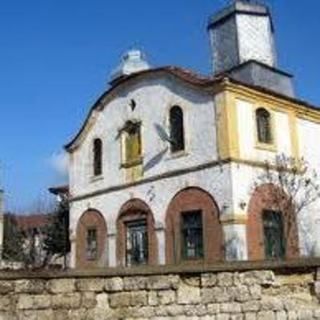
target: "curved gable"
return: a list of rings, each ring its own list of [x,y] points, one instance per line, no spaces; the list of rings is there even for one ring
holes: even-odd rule
[[[176,67],[164,67],[162,68],[148,70],[133,74],[129,76],[119,79],[111,88],[101,95],[95,104],[91,108],[87,117],[79,131],[73,139],[69,143],[65,145],[65,149],[70,152],[76,148],[81,142],[86,135],[86,134],[94,124],[97,118],[97,114],[105,108],[106,104],[114,99],[117,93],[125,86],[134,82],[141,81],[149,77],[153,77],[170,76],[183,82],[188,85],[201,89],[204,89],[209,87],[219,79],[215,79],[207,77],[200,76],[188,70]]]

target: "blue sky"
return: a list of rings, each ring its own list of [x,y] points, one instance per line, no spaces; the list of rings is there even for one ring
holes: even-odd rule
[[[2,0],[0,6],[0,106],[1,114],[0,137],[0,182],[7,194],[7,205],[9,209],[21,211],[29,210],[37,199],[44,196],[48,187],[62,182],[64,178],[59,168],[61,147],[77,132],[91,105],[107,86],[110,72],[117,64],[122,53],[131,47],[138,47],[143,49],[152,65],[156,66],[172,64],[191,68],[202,73],[210,73],[210,54],[206,26],[208,17],[227,2],[223,0],[164,0],[160,1],[140,0],[135,1],[123,0],[112,1],[100,0],[18,0]],[[316,0],[302,1],[268,0],[273,9],[280,66],[284,69],[295,74],[298,94],[303,98],[320,106],[320,43],[319,39],[320,27],[320,2]]]

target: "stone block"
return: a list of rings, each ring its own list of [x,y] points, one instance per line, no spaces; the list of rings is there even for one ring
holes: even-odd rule
[[[96,295],[96,303],[97,301],[96,308],[94,309],[98,309],[104,311],[110,310],[109,309],[109,298],[108,294],[104,293],[101,293]]]
[[[155,291],[151,291],[149,292],[148,293],[148,305],[153,306],[157,306],[159,304],[158,299],[158,293]]]
[[[262,285],[272,285],[275,281],[275,276],[273,272],[268,270],[263,270],[259,271],[249,271],[241,273],[238,276],[239,282],[245,285],[251,285],[255,284]]]
[[[104,287],[107,292],[115,292],[122,291],[124,286],[123,287],[123,282],[122,278],[118,277],[114,277],[112,278],[106,279],[104,283]]]
[[[284,311],[277,311],[276,314],[276,320],[287,320],[287,313]]]
[[[298,320],[298,316],[296,311],[289,311],[287,312],[288,320]]]
[[[15,292],[19,293],[23,293],[34,294],[43,293],[45,289],[45,284],[47,283],[43,280],[33,279],[27,280],[19,280],[15,281]]]
[[[83,292],[81,295],[81,307],[84,308],[88,309],[93,308],[96,306],[97,302],[96,298],[96,294],[93,292]]]
[[[260,285],[254,284],[248,287],[248,288],[250,296],[255,300],[259,300],[261,297],[262,293],[262,289]]]
[[[219,273],[217,276],[217,285],[221,287],[228,287],[233,286],[234,282],[234,277],[233,273],[223,272],[224,273]]]
[[[51,307],[51,302],[52,296],[48,295],[34,295],[33,298],[33,308],[36,309],[47,309]]]
[[[200,304],[198,305],[185,305],[184,308],[184,314],[189,317],[194,316],[203,316],[207,314],[207,309],[205,305],[200,305]]]
[[[0,320],[19,320],[17,315],[16,315],[11,312],[0,311]]]
[[[281,299],[282,298],[274,297],[263,297],[261,301],[261,310],[271,311],[270,310],[276,311],[280,311],[284,310],[284,305]]]
[[[216,317],[217,320],[230,320],[230,316],[226,314],[218,314]]]
[[[257,318],[257,316],[255,312],[247,312],[249,313],[245,313],[244,316],[244,320],[256,320]]]
[[[186,283],[181,283],[177,291],[177,300],[178,304],[195,304],[200,303],[201,299],[201,292],[199,287],[190,286],[185,284]]]
[[[241,313],[237,313],[239,314],[231,314],[229,319],[232,320],[243,320],[244,318],[243,314]]]
[[[202,274],[201,277],[201,286],[204,287],[212,287],[216,285],[217,283],[217,275],[215,274]]]
[[[13,292],[14,290],[14,285],[13,281],[9,281],[3,280],[1,281],[0,282],[0,295],[4,294],[8,294],[9,292]]]
[[[123,292],[119,293],[115,293],[109,294],[109,297],[110,307],[115,308],[129,307],[131,303],[131,293],[127,292]]]
[[[143,290],[147,288],[147,280],[149,280],[145,277],[127,277],[123,279],[123,287],[125,291],[138,290]]]
[[[69,310],[68,313],[68,320],[95,320],[94,315],[91,310],[88,310],[84,308],[79,308],[81,309]]]
[[[170,317],[184,316],[185,305],[179,305],[173,304],[175,305],[170,305],[160,306],[155,308],[154,307],[156,316],[162,316],[169,317],[168,320],[171,319]],[[186,318],[187,317],[183,318],[186,319]],[[175,317],[174,319],[176,319]]]
[[[233,300],[233,295],[231,295],[229,291],[225,288],[217,287],[214,287],[210,288],[205,288],[201,289],[201,302],[205,304],[214,303],[218,303],[229,302]]]
[[[273,311],[261,311],[257,313],[257,320],[275,320],[275,315]]]
[[[148,303],[148,299],[147,292],[145,291],[138,291],[130,293],[130,305],[133,306],[146,306]]]
[[[24,294],[20,294],[17,301],[17,309],[21,310],[32,309],[33,307],[33,299],[32,295]]]
[[[248,301],[250,302],[246,302],[242,304],[242,311],[246,313],[248,312],[248,313],[252,312],[256,312],[260,310],[260,302],[258,301]]]
[[[148,304],[148,296],[146,291],[137,291],[135,292],[130,292],[114,293],[109,295],[110,299],[110,306],[113,308],[120,308],[132,306],[144,306]]]
[[[71,293],[75,291],[75,279],[52,279],[54,280],[50,280],[47,284],[47,290],[51,293],[55,293],[53,294],[60,293]]]
[[[66,293],[62,294],[58,294],[52,297],[52,307],[55,309],[73,309],[80,308],[81,302],[81,294],[79,293]]]
[[[176,289],[178,288],[180,280],[179,276],[170,275],[168,276],[150,276],[148,279],[148,289],[155,290],[159,290]]]
[[[300,309],[298,312],[298,319],[301,320],[309,320],[313,319],[313,312],[311,310],[305,309]]]
[[[11,299],[9,295],[5,296],[1,296],[0,299],[0,311],[8,311],[12,309],[12,303]]]
[[[100,292],[104,291],[105,284],[103,280],[99,278],[91,278],[87,279],[80,279],[76,281],[75,286],[75,287],[77,291],[86,292]]]
[[[176,299],[176,294],[174,290],[163,290],[158,292],[158,303],[161,305],[165,305],[174,303]]]
[[[214,304],[208,304],[207,306],[208,314],[213,315],[215,315],[219,313],[220,311],[220,304],[216,303],[212,303]]]
[[[238,303],[233,302],[231,303],[222,303],[220,306],[220,312],[223,313],[229,313],[231,314],[236,313],[240,313],[241,311],[241,305]]]
[[[144,306],[140,307],[135,307],[128,309],[128,315],[134,319],[136,320],[141,319],[154,319],[155,313],[155,311],[153,307],[147,306]],[[127,319],[126,317],[125,319]]]
[[[314,319],[320,319],[320,307],[317,308],[319,309],[314,310],[313,313]]]
[[[238,302],[245,302],[255,300],[255,297],[250,295],[248,287],[243,285],[238,285],[240,286],[232,287],[228,288],[228,292],[230,296],[232,296],[233,299]]]

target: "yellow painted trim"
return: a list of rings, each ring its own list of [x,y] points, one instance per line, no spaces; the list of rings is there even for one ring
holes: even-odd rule
[[[246,214],[242,214],[243,213],[239,214],[231,214],[223,216],[221,216],[220,220],[223,225],[240,224],[246,224],[248,219],[248,217]]]
[[[224,91],[216,96],[216,107],[217,113],[216,118],[217,128],[218,148],[218,152],[220,159],[223,159],[233,157],[239,157],[239,140],[237,118],[237,110],[236,101],[234,95],[227,91]]]
[[[291,148],[291,156],[297,161],[301,160],[300,153],[299,140],[298,131],[297,118],[294,112],[290,112],[289,115],[289,128],[290,132]]]
[[[219,89],[223,91],[227,90],[234,94],[235,96],[248,101],[253,102],[259,102],[266,106],[267,106],[276,111],[281,112],[286,112],[291,111],[295,113],[297,117],[311,121],[316,123],[320,123],[320,110],[310,108],[310,107],[303,105],[298,102],[293,101],[283,98],[251,88],[243,85],[231,83],[230,81],[224,81],[223,85]]]

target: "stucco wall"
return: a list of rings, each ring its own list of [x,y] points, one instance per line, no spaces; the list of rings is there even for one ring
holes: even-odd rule
[[[70,189],[72,196],[77,196],[95,190],[125,183],[125,169],[121,168],[121,147],[119,135],[119,131],[125,124],[127,120],[138,120],[142,123],[143,177],[146,178],[172,170],[185,168],[218,158],[217,156],[215,118],[213,101],[212,97],[200,90],[196,90],[167,76],[156,79],[152,78],[137,82],[131,82],[119,90],[111,101],[103,102],[105,108],[96,114],[96,119],[80,145],[73,153],[70,160]],[[173,157],[169,150],[170,144],[162,137],[169,134],[169,125],[168,121],[169,109],[176,105],[180,106],[184,112],[185,146],[185,153],[183,157]],[[103,142],[103,175],[99,180],[93,178],[92,151],[92,141],[99,136]],[[133,112],[129,104],[133,98],[137,104]]]
[[[70,212],[70,227],[72,235],[71,237],[75,236],[78,221],[83,213],[90,208],[97,210],[102,214],[106,221],[109,236],[107,250],[109,265],[116,266],[116,222],[122,206],[131,199],[139,199],[145,202],[150,208],[155,220],[155,225],[158,230],[159,252],[159,256],[158,260],[160,264],[165,264],[165,251],[164,236],[165,220],[167,209],[171,201],[178,192],[187,187],[197,187],[202,189],[211,194],[222,214],[228,214],[232,213],[232,194],[230,171],[230,165],[223,165],[201,170],[158,180],[154,182],[150,182],[103,194],[77,201],[71,203]],[[73,267],[75,262],[73,259],[72,265]],[[73,257],[75,250],[73,250]]]
[[[305,320],[320,319],[318,262],[299,261],[287,264],[248,264],[222,265],[211,268],[200,267],[156,268],[130,272],[126,270],[110,270],[82,273],[11,273],[0,273],[0,318],[4,320],[29,320],[33,319],[50,320],[67,319],[88,320],[131,320],[135,319],[148,320],[190,319],[195,320],[227,320],[231,319],[260,320],[275,320],[284,319]]]
[[[264,149],[258,147],[255,111],[258,108],[268,108],[268,106],[255,104],[248,101],[237,99],[236,101],[239,144],[240,155],[241,159],[245,159],[255,161],[274,161],[276,155],[283,154],[290,157],[294,155],[293,153],[289,122],[289,113],[281,112],[274,110],[270,110],[273,136],[275,148],[272,150],[268,150],[268,146]]]

